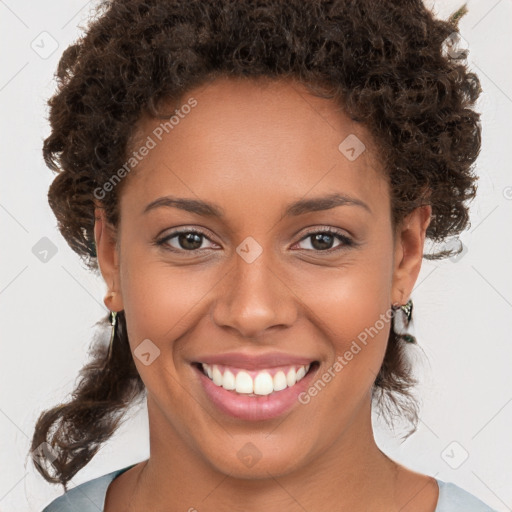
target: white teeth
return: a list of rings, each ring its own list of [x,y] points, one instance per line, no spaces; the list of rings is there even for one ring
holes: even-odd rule
[[[254,380],[248,372],[243,370],[238,371],[236,375],[228,369],[222,372],[218,365],[210,365],[202,362],[203,371],[214,383],[214,384],[227,390],[233,390],[238,393],[245,394],[269,395],[274,392],[283,390],[294,385],[304,377],[310,368],[310,364],[298,368],[291,366],[287,372],[280,370],[273,376],[268,372],[264,370],[257,373]]]
[[[219,369],[215,364],[213,367],[213,374],[212,379],[214,383],[218,386],[222,386],[223,380],[223,376]]]
[[[248,373],[244,371],[239,371],[235,379],[236,386],[235,387],[237,393],[253,393],[253,381],[251,377]],[[214,369],[217,367],[214,365]]]
[[[269,373],[264,372],[260,372],[254,380],[254,393],[258,395],[268,395],[274,391],[273,384],[273,380]]]
[[[226,370],[224,374],[222,383],[222,387],[227,390],[232,390],[236,389],[236,383],[234,374],[230,371]]]
[[[296,372],[294,368],[291,368],[287,373],[286,378],[288,387],[289,387],[293,386],[296,382],[297,381],[296,376]]]
[[[274,375],[273,380],[273,385],[274,391],[279,391],[285,389],[287,386],[287,382],[286,377],[283,371],[279,371]]]

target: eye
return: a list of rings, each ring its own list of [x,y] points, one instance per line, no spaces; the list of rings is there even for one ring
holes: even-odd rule
[[[194,252],[204,248],[201,247],[204,239],[209,240],[205,233],[199,230],[189,228],[187,229],[174,231],[162,238],[156,241],[157,246],[162,246],[166,249],[177,252]],[[175,246],[169,242],[175,238]]]
[[[330,227],[326,227],[319,230],[313,231],[309,231],[306,236],[301,239],[301,242],[308,240],[311,240],[308,245],[311,247],[306,247],[305,250],[312,250],[315,252],[320,252],[324,251],[329,252],[334,252],[342,249],[348,246],[353,246],[354,242],[348,237],[336,229]],[[341,243],[332,249],[332,245],[337,238]]]
[[[309,247],[302,247],[303,250],[318,252],[335,252],[356,244],[348,237],[335,228],[325,227],[324,228],[310,231],[300,240],[299,244],[310,239]],[[198,229],[186,228],[188,229],[177,230],[155,241],[155,244],[173,252],[193,252],[209,248],[202,247],[204,240],[208,240],[213,244],[214,248],[218,246],[207,237],[205,233]],[[333,248],[332,245],[337,239],[340,243]],[[174,244],[169,241],[176,239]]]

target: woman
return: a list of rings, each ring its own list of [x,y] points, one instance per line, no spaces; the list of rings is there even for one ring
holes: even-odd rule
[[[412,314],[411,293],[421,267],[425,240],[443,241],[468,226],[468,202],[477,192],[472,167],[480,148],[479,114],[470,109],[480,93],[478,78],[468,71],[453,42],[462,8],[448,21],[435,20],[421,2],[343,1],[157,1],[127,0],[104,3],[84,38],[65,50],[58,69],[59,89],[49,103],[52,132],[43,145],[45,161],[57,174],[48,198],[67,243],[105,280],[112,327],[109,346],[97,345],[93,360],[83,369],[73,400],[41,414],[31,445],[39,471],[48,481],[65,485],[114,432],[129,404],[147,397],[150,431],[150,459],[84,483],[48,505],[43,512],[74,509],[84,511],[234,510],[491,511],[489,507],[459,487],[404,468],[379,450],[370,425],[372,405],[410,420],[413,431],[417,417],[408,355],[416,339],[407,330]],[[445,250],[428,258],[452,255]]]

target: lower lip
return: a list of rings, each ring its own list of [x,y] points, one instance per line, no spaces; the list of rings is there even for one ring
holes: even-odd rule
[[[219,410],[228,415],[242,420],[257,421],[266,420],[278,417],[289,410],[293,405],[299,403],[298,396],[308,388],[316,370],[310,371],[305,376],[305,377],[293,386],[280,391],[274,392],[268,395],[258,396],[254,396],[239,394],[233,391],[227,390],[214,384],[212,380],[205,375],[200,368],[194,366],[199,376],[200,381],[208,397]]]

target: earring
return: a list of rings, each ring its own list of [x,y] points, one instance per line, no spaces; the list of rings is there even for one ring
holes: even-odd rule
[[[111,356],[113,348],[113,342],[115,335],[115,330],[117,322],[117,312],[111,310],[110,315],[110,321],[112,326],[110,338],[108,351],[107,358],[106,362],[110,361]]]
[[[413,330],[412,316],[413,306],[412,298],[404,305],[393,305],[392,308],[395,313],[393,316],[393,329],[395,333],[399,338],[408,343],[416,343],[416,337],[406,331]]]

